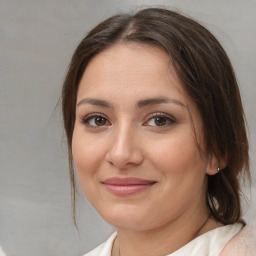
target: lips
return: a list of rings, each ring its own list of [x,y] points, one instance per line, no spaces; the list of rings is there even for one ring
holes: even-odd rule
[[[107,179],[102,182],[105,186],[108,191],[115,195],[120,196],[125,196],[134,195],[146,190],[156,183],[156,181],[141,179],[130,177],[125,178],[113,177],[114,178]]]

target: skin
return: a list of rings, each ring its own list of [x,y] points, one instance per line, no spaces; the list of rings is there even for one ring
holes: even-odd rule
[[[119,43],[95,56],[88,65],[82,77],[79,87],[77,98],[76,119],[73,136],[72,147],[74,161],[81,186],[86,196],[92,204],[105,220],[117,228],[117,237],[113,246],[112,255],[164,255],[172,253],[199,235],[219,226],[209,215],[206,203],[207,174],[212,175],[216,173],[219,164],[215,157],[206,152],[203,134],[203,125],[197,109],[192,101],[185,93],[166,53],[157,47],[144,45],[126,44]],[[135,194],[123,196],[116,195],[109,191],[103,183],[107,179],[113,177],[131,177],[153,181],[153,185]],[[168,98],[163,103],[158,99]],[[157,98],[158,101],[144,101]],[[94,116],[101,116],[98,122]]]

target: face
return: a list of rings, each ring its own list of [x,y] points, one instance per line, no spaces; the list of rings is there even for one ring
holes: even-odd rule
[[[204,149],[203,126],[198,112],[192,101],[188,98],[179,81],[166,53],[161,50],[152,46],[125,44],[118,44],[96,55],[88,65],[80,82],[77,99],[76,116],[72,145],[72,149],[74,161],[81,186],[87,198],[106,221],[119,228],[142,230],[153,229],[164,225],[185,214],[203,214],[207,210],[205,197],[206,191],[206,173],[212,170],[212,162]]]

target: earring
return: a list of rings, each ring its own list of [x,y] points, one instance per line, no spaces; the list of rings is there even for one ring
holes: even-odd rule
[[[219,173],[221,171],[219,167],[217,169]]]

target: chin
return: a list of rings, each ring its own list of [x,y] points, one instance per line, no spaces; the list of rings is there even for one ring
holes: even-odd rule
[[[129,206],[125,205],[125,206],[120,205],[120,206],[109,207],[107,211],[99,211],[103,219],[110,224],[118,228],[132,230],[145,230],[151,227],[150,222],[152,225],[152,223],[149,219],[150,215],[149,217],[148,211],[141,211],[143,210],[137,208],[136,210],[134,206]]]

